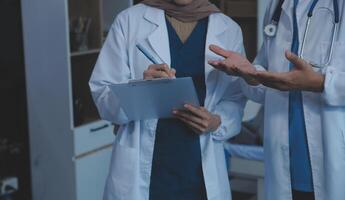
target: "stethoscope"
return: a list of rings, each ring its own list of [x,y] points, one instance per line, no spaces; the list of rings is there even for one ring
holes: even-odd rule
[[[333,49],[337,31],[338,29],[340,16],[339,18],[339,9],[338,0],[333,0],[334,14],[334,27],[332,37],[331,46],[329,52],[328,58],[326,64],[322,64],[322,66],[320,66],[314,63],[311,63],[314,67],[321,68],[325,67],[329,65],[331,61],[333,53]],[[271,23],[265,26],[264,31],[265,35],[269,37],[275,37],[277,32],[277,27],[279,23],[281,14],[282,12],[282,6],[285,0],[280,0],[275,10],[271,20]],[[309,27],[314,10],[319,0],[314,0],[311,5],[308,12],[308,16],[306,28],[303,39],[301,49],[300,56],[303,60],[304,56],[304,52],[305,42],[308,36],[309,31]]]

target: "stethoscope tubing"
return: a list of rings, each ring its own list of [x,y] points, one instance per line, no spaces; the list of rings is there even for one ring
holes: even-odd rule
[[[318,68],[322,68],[330,64],[331,61],[333,56],[333,51],[337,30],[338,32],[339,19],[340,21],[339,12],[339,7],[338,0],[333,0],[334,14],[334,27],[330,49],[329,55],[327,61],[325,62],[327,63],[322,66],[317,66],[317,65],[313,63],[309,63],[315,67]],[[274,37],[276,35],[277,27],[279,23],[280,17],[282,10],[282,6],[285,0],[280,0],[275,10],[272,18],[271,23],[266,26],[265,27],[265,34],[270,37]],[[308,37],[309,31],[309,27],[314,10],[319,0],[314,0],[311,5],[309,9],[307,17],[308,17],[306,26],[301,47],[300,57],[303,59],[306,38]]]
[[[272,17],[271,23],[268,25],[266,26],[278,26],[279,23],[282,10],[282,6],[285,0],[280,0],[276,8]],[[334,20],[335,24],[338,24],[340,20],[339,11],[339,7],[338,0],[333,0],[334,14]],[[308,18],[310,18],[313,16],[313,12],[319,0],[314,0],[311,5],[308,12]],[[274,34],[270,34],[267,33],[265,34],[271,37],[276,35]],[[268,28],[267,30],[269,30]]]

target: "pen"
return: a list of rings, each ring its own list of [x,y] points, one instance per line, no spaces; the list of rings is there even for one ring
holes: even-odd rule
[[[139,44],[136,45],[136,46],[149,60],[154,64],[160,64],[145,48]]]
[[[142,52],[144,56],[148,58],[146,59],[148,59],[154,64],[158,64],[156,65],[160,64],[145,48],[139,44],[136,45],[136,46],[140,52]],[[176,78],[175,76],[172,78]]]

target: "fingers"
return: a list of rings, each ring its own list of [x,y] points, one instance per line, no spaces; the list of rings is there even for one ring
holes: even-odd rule
[[[155,65],[150,65],[147,70],[144,71],[144,79],[162,78],[171,78],[175,77],[176,71],[175,69],[170,69],[167,64],[158,64],[160,65],[153,64]]]
[[[223,63],[222,61],[217,61],[211,60],[207,62],[216,69],[218,69],[218,70],[226,72],[226,67]]]
[[[227,51],[220,47],[216,45],[211,45],[210,44],[209,49],[216,54],[221,56],[225,58],[227,58],[231,56],[232,54],[232,52],[231,51]]]
[[[219,127],[221,123],[221,119],[219,115],[214,115],[207,111],[207,109],[203,107],[195,107],[191,105],[187,104],[183,110],[173,110],[173,115],[177,118],[184,122],[190,127],[197,133],[202,134],[202,133],[211,132],[215,130]]]
[[[172,67],[170,71],[171,75],[170,73],[171,77],[176,77],[176,70],[173,68]]]
[[[176,117],[181,120],[183,122],[187,124],[195,133],[200,134],[206,132],[206,128],[202,127],[198,124],[186,118],[179,116]]]
[[[215,68],[228,74],[229,75],[238,76],[239,74],[237,72],[237,68],[233,63],[232,64],[230,60],[225,60],[223,61],[208,61],[209,64]]]
[[[161,64],[157,65],[150,65],[148,69],[148,70],[157,71],[161,71],[165,72],[168,76],[170,75],[170,71],[171,71],[167,64]]]
[[[210,115],[208,111],[203,107],[196,107],[189,104],[185,104],[187,105],[184,105],[184,108],[189,112],[198,117],[203,119],[208,120],[210,119]]]
[[[209,64],[218,69],[220,67],[222,66],[220,66],[222,61],[210,60],[209,59],[208,64]]]
[[[162,71],[150,71],[150,76],[153,78],[169,78],[170,77],[166,72]]]
[[[207,132],[207,131],[209,127],[209,121],[198,117],[190,113],[186,110],[174,110],[173,113],[175,117],[183,122],[188,126],[196,133],[201,134]]]
[[[236,76],[241,76],[245,74],[249,75],[249,72],[251,72],[255,71],[255,67],[245,58],[241,55],[235,52],[225,50],[220,47],[214,45],[210,45],[210,50],[221,56],[225,57],[225,59],[221,61],[211,60],[208,61],[209,64],[213,66],[213,67],[226,73],[229,75]]]
[[[182,110],[173,110],[173,115],[187,124],[194,129],[196,129],[201,133],[205,132],[208,130],[212,116],[211,115],[205,108],[201,107],[195,107],[191,105],[186,104],[184,107],[186,109]]]
[[[242,77],[247,83],[251,85],[256,86],[260,84],[255,78],[256,71],[255,68],[251,69],[250,68],[246,68],[236,67],[236,65],[235,65],[228,60],[224,61],[209,61],[210,66],[211,65],[215,68],[219,70],[224,72],[229,75]]]
[[[177,110],[173,111],[173,113],[176,117],[185,119],[186,120],[190,121],[200,126],[201,127],[207,128],[207,125],[205,119],[204,119],[200,117],[196,116],[193,114],[187,111],[181,110]]]
[[[309,64],[295,54],[289,51],[286,51],[285,53],[285,57],[292,63],[293,63],[295,68],[303,69],[304,68],[308,66]]]

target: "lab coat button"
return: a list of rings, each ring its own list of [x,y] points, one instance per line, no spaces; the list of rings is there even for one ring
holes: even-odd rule
[[[281,147],[283,151],[287,151],[288,150],[288,146],[283,146]]]

